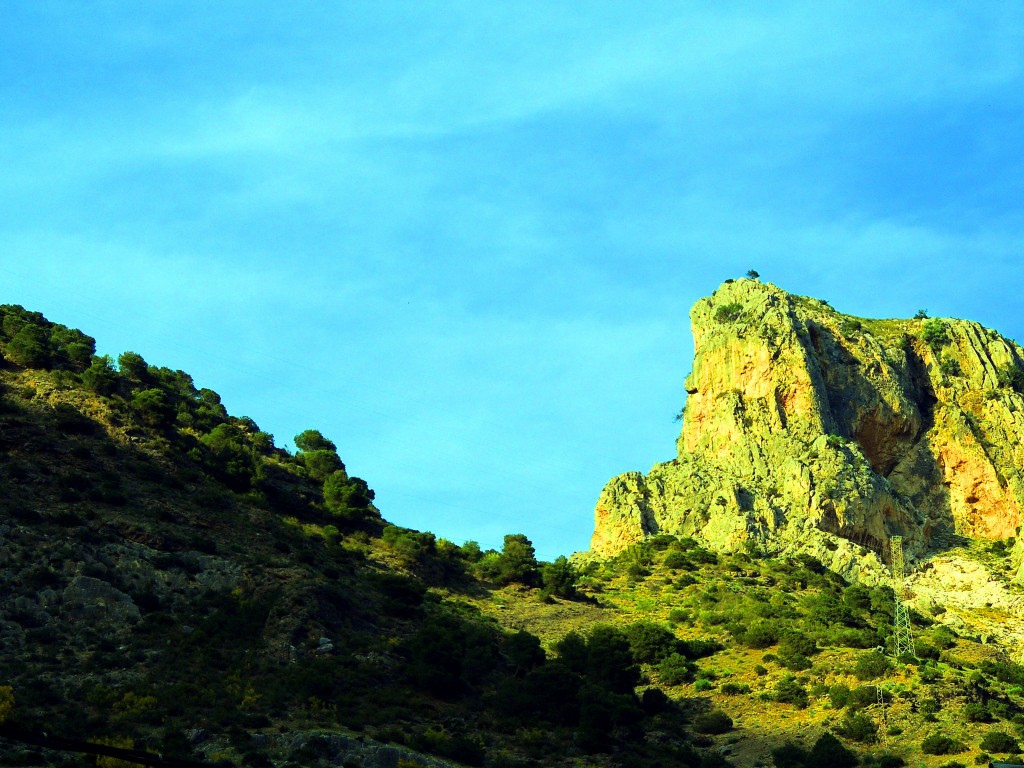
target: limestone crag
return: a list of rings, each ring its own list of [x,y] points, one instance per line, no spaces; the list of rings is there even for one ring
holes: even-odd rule
[[[656,465],[646,476],[634,471],[611,479],[599,497],[591,553],[605,557],[644,537],[663,532],[691,536],[720,551],[748,547],[773,552],[807,551],[846,576],[866,578],[885,559],[888,536],[903,535],[909,557],[957,535],[998,539],[1017,535],[1024,497],[1024,349],[976,323],[956,319],[869,320],[841,314],[822,301],[796,296],[753,279],[726,282],[710,297],[699,300],[691,311],[696,358],[685,385],[688,395],[675,460]]]

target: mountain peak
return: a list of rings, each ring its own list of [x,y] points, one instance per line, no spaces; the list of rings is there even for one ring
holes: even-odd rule
[[[717,550],[755,549],[768,552],[807,552],[847,577],[868,578],[887,557],[888,537],[902,535],[911,558],[956,536],[1002,539],[1016,535],[1024,506],[1024,349],[997,333],[971,321],[927,318],[872,320],[839,313],[823,300],[798,296],[753,278],[727,281],[690,310],[696,357],[684,386],[688,394],[675,460],[657,465],[646,476],[633,472],[611,479],[598,500],[591,552],[612,555],[632,542],[660,532],[691,536]]]

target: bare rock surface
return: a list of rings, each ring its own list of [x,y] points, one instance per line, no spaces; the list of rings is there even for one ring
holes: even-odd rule
[[[926,568],[908,575],[906,584],[915,607],[923,613],[928,614],[957,631],[961,635],[975,637],[983,642],[1003,646],[1017,663],[1024,663],[1024,591],[1018,586],[1010,584],[984,564],[970,557],[962,550],[956,549],[936,555],[930,559]]]

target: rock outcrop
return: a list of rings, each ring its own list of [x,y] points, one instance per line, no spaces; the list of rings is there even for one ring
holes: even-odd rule
[[[951,628],[962,637],[974,637],[985,643],[992,643],[1005,649],[1010,657],[1018,663],[1024,662],[1024,596],[1008,585],[997,563],[985,563],[976,546],[936,554],[917,572],[910,574],[906,583],[915,610]]]
[[[688,395],[675,460],[656,465],[646,476],[634,471],[613,478],[599,495],[591,552],[606,557],[647,536],[663,533],[691,536],[718,550],[753,548],[768,552],[807,551],[844,575],[866,577],[880,561],[888,561],[887,537],[901,535],[911,559],[930,545],[950,542],[956,536],[1002,539],[1017,535],[1024,495],[1024,349],[974,322],[920,318],[911,320],[869,320],[840,314],[823,301],[796,296],[753,279],[728,282],[691,309],[696,358],[685,385]]]

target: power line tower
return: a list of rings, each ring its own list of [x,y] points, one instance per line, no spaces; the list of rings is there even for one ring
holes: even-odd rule
[[[887,725],[888,721],[888,717],[886,696],[886,692],[882,685],[876,685],[876,703],[878,707],[880,719],[883,726]],[[884,730],[880,740],[885,743],[885,733]]]
[[[902,536],[891,536],[890,541],[892,579],[895,598],[894,625],[894,654],[898,658],[906,654],[915,656],[915,647],[910,625],[909,612],[904,602],[907,596],[907,591],[904,581],[904,565],[902,541]]]

